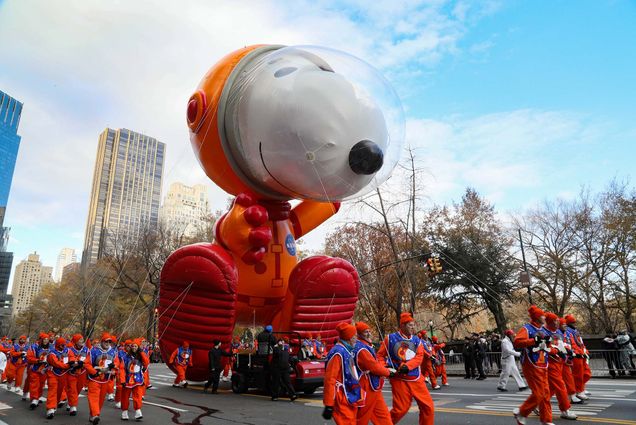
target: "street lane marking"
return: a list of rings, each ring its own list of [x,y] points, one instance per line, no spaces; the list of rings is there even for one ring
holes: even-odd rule
[[[144,400],[143,404],[145,404],[163,408],[180,412],[186,412],[189,410],[181,409],[176,407],[150,402]]]
[[[473,410],[469,409],[455,408],[440,408],[436,408],[435,413],[451,413],[475,415],[498,416],[503,416],[512,417],[512,413]],[[606,424],[629,425],[636,425],[636,421],[610,418],[598,418],[584,417],[577,420],[578,423],[593,422]],[[417,407],[411,408],[412,411],[418,411]]]

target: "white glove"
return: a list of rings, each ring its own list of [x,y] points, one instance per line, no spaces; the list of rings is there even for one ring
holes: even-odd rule
[[[393,374],[397,373],[397,370],[393,368],[387,368],[388,371]]]
[[[517,358],[521,356],[521,353],[517,352],[515,352],[513,353],[514,357],[518,357]]]
[[[557,347],[558,351],[562,353],[566,353],[567,351],[564,344],[562,340],[559,340],[557,344]]]

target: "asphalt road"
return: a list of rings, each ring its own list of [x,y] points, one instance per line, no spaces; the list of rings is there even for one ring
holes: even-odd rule
[[[152,364],[151,369],[151,379],[155,388],[148,390],[143,406],[144,422],[154,425],[269,424],[284,424],[321,425],[327,423],[320,416],[322,410],[321,389],[311,396],[303,396],[292,403],[283,399],[273,403],[267,396],[256,394],[235,395],[229,389],[229,383],[224,383],[218,395],[202,394],[200,385],[192,384],[187,389],[171,388],[173,375],[165,366]],[[499,393],[495,390],[496,380],[490,378],[484,381],[467,381],[461,378],[450,378],[450,385],[432,393],[436,408],[436,425],[479,424],[488,425],[515,424],[510,411],[526,398],[528,393],[516,393],[514,381],[509,384],[510,393]],[[636,380],[593,379],[587,387],[592,393],[591,400],[584,405],[578,405],[572,408],[579,416],[578,424],[603,424],[636,425]],[[26,425],[48,423],[62,425],[88,424],[86,397],[81,397],[78,417],[70,417],[64,409],[59,410],[54,420],[45,420],[45,406],[41,405],[34,411],[28,410],[28,405],[17,395],[0,389],[0,425]],[[102,424],[120,423],[120,411],[114,407],[114,402],[106,402],[102,415]],[[415,405],[400,424],[417,424],[417,409]],[[384,395],[390,407],[391,401],[390,386],[384,387]],[[537,416],[531,416],[527,424],[540,424]],[[574,422],[560,419],[555,415],[555,424],[564,424]],[[553,399],[553,411],[558,412],[558,407]]]

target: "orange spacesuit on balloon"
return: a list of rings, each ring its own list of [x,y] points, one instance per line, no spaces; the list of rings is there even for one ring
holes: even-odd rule
[[[235,323],[273,325],[276,330],[320,335],[324,343],[331,345],[337,336],[336,324],[352,319],[358,296],[359,278],[353,266],[345,260],[326,256],[315,256],[299,261],[296,241],[338,212],[341,201],[358,196],[386,179],[397,162],[396,149],[402,141],[401,107],[388,111],[383,110],[388,98],[399,101],[391,89],[381,96],[356,85],[361,84],[343,73],[338,61],[350,61],[369,67],[367,76],[374,79],[377,71],[344,53],[313,47],[287,47],[262,45],[246,47],[229,54],[211,68],[190,98],[186,114],[192,147],[207,176],[223,190],[236,196],[228,212],[216,222],[214,243],[201,243],[180,248],[168,258],[162,270],[159,300],[159,331],[161,352],[167,358],[185,338],[191,343],[194,366],[187,369],[187,379],[202,380],[208,376],[207,352],[211,340],[216,338],[229,348]],[[291,199],[301,201],[292,208]],[[386,120],[384,114],[390,114],[394,119]]]

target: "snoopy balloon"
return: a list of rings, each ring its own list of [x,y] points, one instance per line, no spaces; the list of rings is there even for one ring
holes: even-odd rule
[[[189,379],[200,380],[207,377],[207,353],[214,339],[230,344],[235,324],[272,324],[275,330],[320,334],[324,342],[331,343],[336,336],[335,327],[338,322],[351,320],[358,297],[359,279],[354,267],[343,259],[315,255],[299,262],[296,241],[338,212],[341,201],[358,197],[374,189],[389,177],[398,160],[403,138],[404,121],[400,101],[386,80],[370,65],[346,53],[321,47],[260,45],[247,47],[229,54],[208,71],[187,104],[187,123],[194,152],[206,174],[217,185],[235,197],[232,208],[215,223],[215,241],[182,247],[170,255],[162,269],[159,305],[159,331],[162,354],[167,355],[187,339],[193,349],[193,366],[187,371]]]

